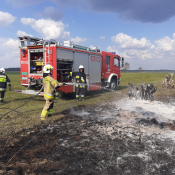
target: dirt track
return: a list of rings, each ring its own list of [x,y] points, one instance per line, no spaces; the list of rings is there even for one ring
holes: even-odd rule
[[[63,112],[66,117],[52,124],[42,125],[37,128],[25,131],[8,140],[2,140],[0,156],[0,174],[38,174],[47,175],[51,174],[68,175],[66,174],[76,175],[80,174],[85,175],[137,175],[171,175],[175,174],[175,151],[174,142],[161,134],[167,132],[175,126],[172,124],[162,125],[156,122],[156,120],[140,120],[133,125],[126,125],[121,123],[123,118],[128,119],[127,117],[137,119],[141,114],[120,110],[111,104],[105,104],[94,108],[85,108],[81,106],[75,109],[71,109]]]

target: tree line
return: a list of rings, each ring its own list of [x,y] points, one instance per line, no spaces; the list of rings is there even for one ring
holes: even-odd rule
[[[6,71],[20,71],[20,67],[15,67],[17,68],[5,68]]]
[[[127,62],[125,62],[123,69],[124,71],[125,69],[125,71],[130,69],[130,64]],[[142,67],[138,67],[140,68],[137,70],[142,71]]]

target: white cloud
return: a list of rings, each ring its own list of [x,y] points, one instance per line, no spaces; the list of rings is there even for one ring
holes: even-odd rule
[[[20,55],[19,48],[20,44],[19,40],[15,40],[11,38],[4,38],[0,37],[0,55],[1,67],[6,67],[4,68],[13,67],[19,67],[20,65]]]
[[[66,40],[70,40],[70,33],[64,30],[64,29],[66,26],[61,21],[57,22],[54,21],[49,19],[49,20],[42,19],[36,20],[32,18],[21,18],[21,22],[26,25],[29,25],[35,30],[42,35],[43,38],[48,39],[57,39],[61,41]]]
[[[112,42],[113,41],[120,44],[120,48],[123,49],[144,49],[142,50],[147,49],[151,49],[155,48],[155,46],[151,44],[151,42],[145,38],[140,39],[142,40],[135,39],[137,38],[132,38],[132,37],[122,33],[117,34],[116,36],[112,36],[111,40],[112,38]]]
[[[16,17],[13,16],[7,12],[4,12],[0,11],[0,26],[7,26],[12,23],[14,22]]]
[[[17,48],[21,45],[20,44],[19,40],[15,40],[10,38],[11,39],[9,39],[4,43],[3,44],[3,45],[6,49],[7,47],[9,51],[9,48],[14,50],[17,49],[19,49]]]
[[[118,51],[116,47],[114,46],[108,46],[107,49],[108,52],[114,52],[118,55],[125,58],[131,58],[131,56],[127,55],[125,51],[123,53]]]
[[[119,55],[127,59],[136,59],[145,60],[154,58],[155,54],[153,53],[155,48],[155,46],[151,44],[151,42],[145,38],[143,38],[140,40],[139,40],[136,38],[132,38],[132,37],[122,33],[120,33],[115,36],[111,37],[111,40],[118,44],[119,44],[118,50],[117,48],[116,50],[116,46],[111,47],[110,45],[107,49],[107,50],[111,52],[114,51]]]
[[[77,37],[75,38],[71,38],[71,41],[75,44],[79,44],[87,40],[86,38],[82,39],[84,38]]]
[[[9,67],[12,67],[13,64],[12,63],[15,61],[17,61],[15,60],[20,58],[19,51],[20,50],[15,50],[17,51],[9,52],[7,53],[6,51],[5,55],[2,56],[0,60],[8,61],[7,60],[11,63],[10,65],[9,63]]]
[[[98,37],[101,39],[105,39],[105,36],[100,36],[102,37]]]
[[[26,32],[19,30],[18,29],[17,36],[20,37],[25,36],[29,36],[33,37],[34,36],[26,33]]]
[[[162,39],[155,41],[155,43],[159,46],[155,49],[160,52],[173,51],[175,50],[175,32],[173,35],[173,39],[171,39],[171,38],[167,36]]]
[[[146,66],[148,70],[151,69],[174,69],[175,47],[175,33],[173,34],[173,38],[166,36],[163,38],[155,41],[155,45],[151,44],[151,42],[145,38],[143,38],[140,40],[136,39],[138,38],[133,38],[130,36],[121,33],[111,38],[116,44],[116,45],[107,47],[107,51],[112,52],[116,51],[115,52],[119,55],[123,57],[129,62],[130,62],[133,67],[132,68],[137,69],[137,68],[133,66],[137,65],[142,67]]]

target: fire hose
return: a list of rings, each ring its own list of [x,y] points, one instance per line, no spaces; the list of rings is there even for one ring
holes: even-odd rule
[[[4,114],[0,117],[0,122],[2,118],[6,115],[14,111],[19,113],[21,113],[15,110],[18,109],[25,105],[38,96],[41,91],[42,91],[44,87],[42,86],[39,92],[33,97],[26,102],[20,106],[14,109],[6,108],[0,108],[1,109],[9,109],[10,111]]]

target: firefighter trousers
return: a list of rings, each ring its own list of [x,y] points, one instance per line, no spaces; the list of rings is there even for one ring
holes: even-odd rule
[[[41,120],[45,120],[47,115],[50,116],[52,116],[53,113],[54,99],[48,99],[47,98],[46,103],[42,111],[41,115],[40,119],[41,117]]]
[[[3,91],[1,92],[0,93],[0,102],[3,102],[5,94],[5,92]]]
[[[85,85],[82,85],[76,84],[76,99],[79,99],[81,97],[83,99],[84,99],[85,93]],[[81,96],[80,94],[81,92]]]

